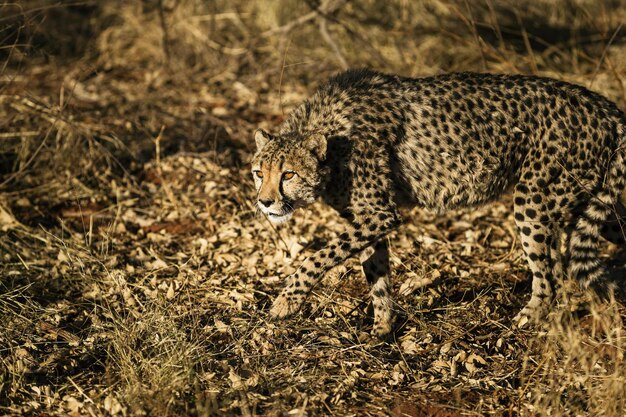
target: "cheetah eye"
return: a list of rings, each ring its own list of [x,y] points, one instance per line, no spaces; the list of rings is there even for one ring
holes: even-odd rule
[[[288,180],[292,179],[295,175],[295,172],[291,171],[286,171],[288,172],[283,173],[283,180]]]
[[[254,171],[254,175],[255,174],[257,178],[262,179],[263,177],[263,172],[259,170],[255,170],[257,171]]]

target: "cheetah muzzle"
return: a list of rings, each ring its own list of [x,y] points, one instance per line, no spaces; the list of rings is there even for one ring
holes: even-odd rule
[[[373,334],[382,337],[392,330],[393,321],[388,243],[385,236],[400,224],[398,210],[400,206],[419,206],[441,212],[456,208],[477,206],[495,199],[510,188],[513,192],[515,221],[532,276],[532,295],[515,320],[520,324],[540,319],[550,308],[558,281],[567,273],[584,286],[606,296],[615,285],[609,281],[607,271],[598,258],[599,236],[624,244],[621,222],[625,206],[619,201],[626,182],[625,150],[626,119],[612,102],[584,88],[552,79],[526,76],[462,73],[415,79],[362,70],[350,70],[331,79],[310,98],[294,110],[275,135],[259,130],[254,134],[257,150],[251,162],[259,209],[274,223],[287,222],[295,209],[309,205],[320,197],[348,221],[347,230],[303,262],[273,303],[269,314],[280,319],[296,313],[308,294],[326,271],[355,255],[360,256],[365,277],[370,285],[374,316]],[[565,231],[568,260],[566,270],[561,252],[561,240]]]

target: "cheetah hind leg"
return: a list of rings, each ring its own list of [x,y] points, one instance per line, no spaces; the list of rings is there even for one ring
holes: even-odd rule
[[[557,278],[561,280],[563,273],[562,261],[559,249],[560,243],[560,235],[558,223],[549,220],[544,222],[536,220],[539,216],[548,214],[540,204],[531,206],[516,203],[514,208],[516,221],[520,234],[520,238],[532,275],[532,289],[531,298],[522,310],[517,314],[513,320],[520,328],[529,323],[538,323],[549,311],[555,296]],[[516,195],[524,194],[520,189]],[[525,199],[516,199],[516,201],[525,201]]]
[[[392,298],[390,294],[390,270],[389,255],[387,239],[382,239],[364,251],[361,256],[361,260],[362,268],[367,280],[371,287],[371,296],[374,313],[374,324],[371,332],[373,336],[381,338],[387,335],[391,332],[393,325]]]
[[[526,257],[533,275],[532,282],[532,292],[529,300],[519,313],[513,318],[513,321],[520,329],[530,323],[537,323],[549,313],[556,293],[557,283],[563,276],[563,266],[561,255],[558,250],[559,242],[559,238],[557,233],[547,234],[549,242],[545,245],[529,244],[528,249],[524,248],[526,252]],[[546,227],[545,231],[551,230]],[[523,242],[529,239],[522,239]]]
[[[541,250],[544,254],[548,253],[545,262],[541,262],[540,267],[536,262],[532,262],[531,270],[533,271],[532,288],[531,298],[521,311],[514,317],[513,321],[520,329],[530,323],[538,323],[550,310],[553,301],[555,297],[558,280],[563,278],[563,267],[561,255],[559,251],[559,233],[554,233],[550,235],[548,247]],[[530,256],[527,251],[527,258],[531,264]]]

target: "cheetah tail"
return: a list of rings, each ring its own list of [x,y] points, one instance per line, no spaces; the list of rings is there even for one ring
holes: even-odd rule
[[[604,181],[599,190],[589,201],[584,211],[577,221],[570,240],[570,263],[569,269],[571,277],[577,279],[581,286],[592,289],[600,297],[606,300],[617,286],[609,277],[604,265],[598,258],[600,231],[602,227],[616,211],[616,206],[619,202],[620,195],[626,186],[626,124],[621,124],[618,128],[618,133],[622,139],[619,146],[614,153],[610,162],[609,169]]]

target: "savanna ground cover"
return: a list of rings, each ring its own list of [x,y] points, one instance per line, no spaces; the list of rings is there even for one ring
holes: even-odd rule
[[[0,415],[78,416],[253,415],[286,416],[338,415],[451,416],[474,415],[587,415],[620,416],[626,414],[625,310],[623,302],[596,304],[572,282],[565,282],[552,313],[541,326],[519,330],[510,321],[530,295],[530,278],[516,235],[509,196],[484,208],[438,215],[417,209],[405,213],[406,225],[390,236],[399,328],[388,342],[371,339],[366,284],[356,259],[334,269],[315,290],[301,314],[284,322],[269,321],[267,311],[283,280],[307,256],[344,229],[337,216],[321,203],[297,214],[290,223],[275,228],[255,210],[254,191],[247,163],[254,149],[252,133],[258,126],[271,130],[325,78],[346,67],[366,67],[413,76],[468,70],[546,75],[588,86],[626,108],[626,5],[619,1],[568,0],[502,1],[421,0],[223,1],[177,0],[60,2],[33,0],[0,4]],[[607,243],[602,254],[607,262],[621,267],[626,263],[624,249]]]

